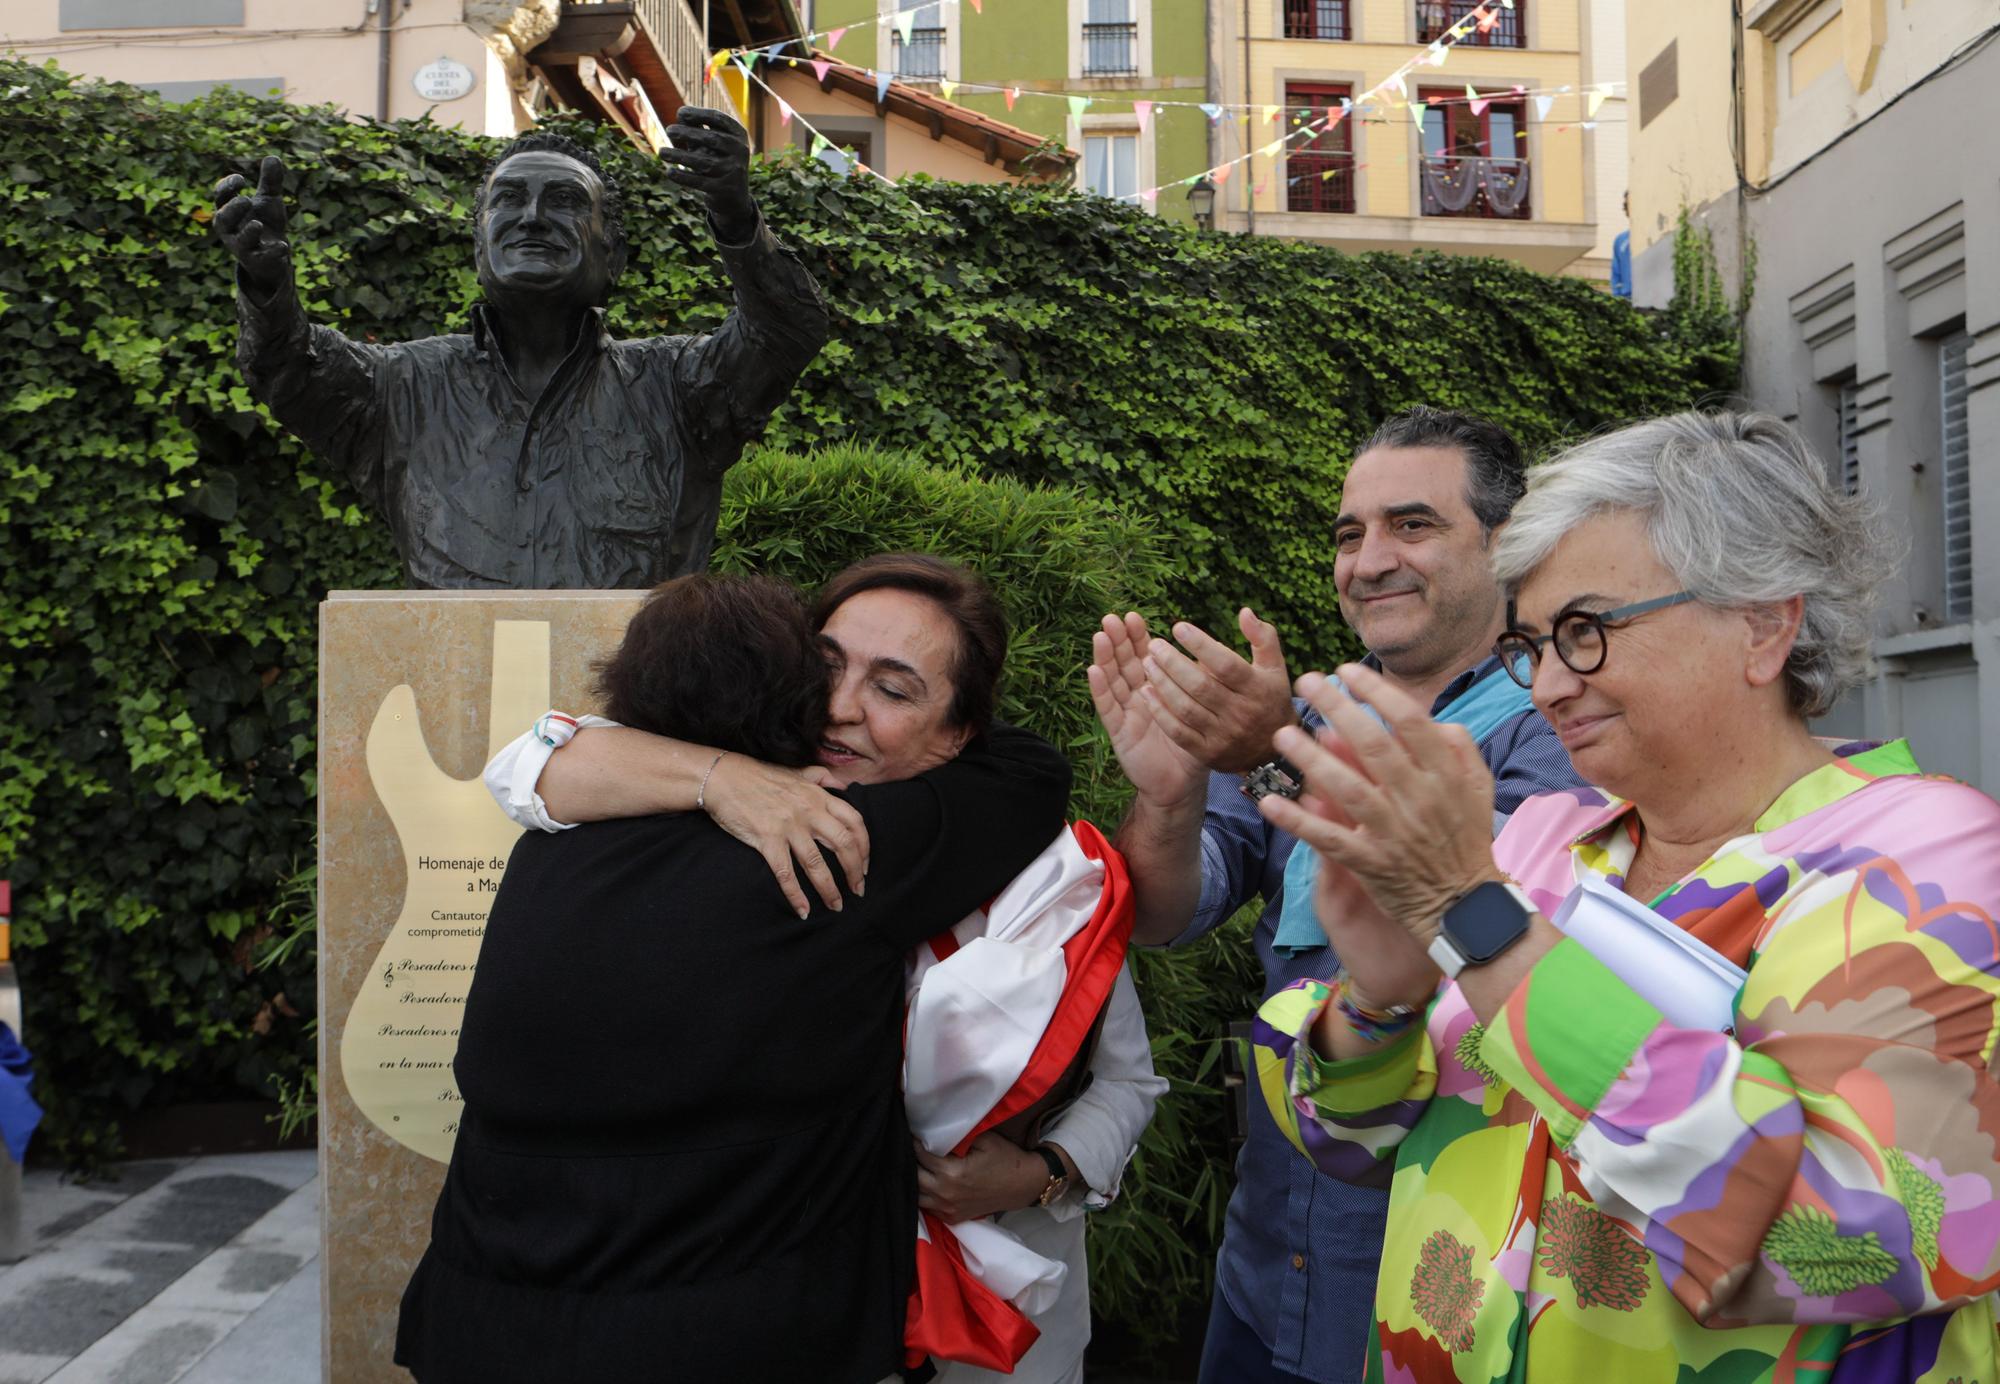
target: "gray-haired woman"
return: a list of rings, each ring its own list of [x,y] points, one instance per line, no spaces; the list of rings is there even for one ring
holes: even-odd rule
[[[1438,725],[1365,668],[1339,669],[1348,690],[1383,716],[1382,726],[1318,676],[1300,683],[1334,728],[1319,743],[1293,729],[1277,739],[1312,787],[1301,805],[1265,798],[1268,816],[1321,852],[1319,912],[1346,973],[1279,993],[1259,1015],[1263,1085],[1282,1128],[1328,1173],[1394,1183],[1370,1378],[1559,1380],[1994,1379],[1993,1289],[2000,1284],[2000,1090],[1990,1072],[2000,1024],[2000,805],[1965,785],[1920,775],[1904,747],[1830,749],[1807,729],[1865,671],[1871,589],[1888,565],[1864,505],[1836,491],[1793,429],[1768,417],[1710,412],[1654,420],[1584,444],[1536,471],[1494,555],[1517,612],[1497,648],[1598,789],[1531,799],[1491,841],[1486,771],[1461,731]]]

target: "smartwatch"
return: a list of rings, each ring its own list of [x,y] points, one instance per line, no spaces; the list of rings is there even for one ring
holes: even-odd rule
[[[1453,902],[1444,912],[1437,935],[1427,953],[1448,979],[1455,979],[1466,966],[1484,965],[1492,961],[1527,934],[1536,907],[1523,890],[1511,883],[1486,880]]]

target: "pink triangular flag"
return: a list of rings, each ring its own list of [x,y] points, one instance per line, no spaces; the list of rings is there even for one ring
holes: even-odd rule
[[[1210,171],[1211,182],[1219,186],[1226,182],[1232,170],[1231,165],[1224,165]]]
[[[1013,110],[1021,91],[1020,87],[1010,87],[1005,94],[1006,107],[1009,111]]]
[[[1139,129],[1142,133],[1146,130],[1155,102],[1148,100],[1137,100],[1132,103],[1132,109]]]
[[[975,12],[983,14],[983,0],[971,0]]]
[[[1490,104],[1491,98],[1473,99],[1469,104],[1470,111],[1475,116],[1483,114]]]
[[[1156,204],[1158,193],[1158,189],[1146,189],[1139,194],[1141,201],[1149,208]]]
[[[828,35],[828,51],[835,49],[849,28],[843,26],[830,31]]]
[[[1339,124],[1347,113],[1347,107],[1336,107],[1328,106],[1326,120],[1327,128],[1330,129]]]
[[[817,81],[823,83],[827,80],[827,75],[832,65],[832,61],[825,59],[814,59],[811,64]]]
[[[783,98],[778,98],[777,102],[781,119],[781,126],[788,126],[794,114],[793,110]]]

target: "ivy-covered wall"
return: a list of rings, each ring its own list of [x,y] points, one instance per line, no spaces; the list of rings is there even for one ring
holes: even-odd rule
[[[310,313],[354,335],[392,341],[453,329],[475,295],[466,212],[488,145],[421,121],[384,127],[225,93],[188,106],[1,61],[0,199],[0,688],[0,871],[16,880],[17,943],[48,1104],[47,1146],[69,1160],[104,1156],[123,1113],[180,1099],[268,1093],[300,1072],[312,982],[307,948],[255,969],[287,881],[302,880],[313,856],[315,604],[326,589],[391,585],[396,571],[382,529],[248,399],[234,365],[230,268],[206,230],[212,183],[274,151],[290,164],[295,266]],[[835,337],[773,424],[768,442],[787,451],[866,441],[969,472],[1077,487],[1155,533],[1167,565],[1153,611],[1221,627],[1244,600],[1278,622],[1301,666],[1353,649],[1337,622],[1326,528],[1347,456],[1384,412],[1418,401],[1483,409],[1538,447],[1593,427],[1685,404],[1732,382],[1731,349],[1712,335],[1667,332],[1584,285],[1469,259],[1362,257],[1268,240],[1199,234],[1087,196],[1045,190],[917,184],[901,192],[786,160],[755,172],[766,215],[826,285]],[[721,320],[727,293],[696,208],[623,145],[606,144],[625,189],[634,254],[612,318],[621,334],[698,330]],[[1079,605],[1112,600],[1115,583],[1084,588]]]

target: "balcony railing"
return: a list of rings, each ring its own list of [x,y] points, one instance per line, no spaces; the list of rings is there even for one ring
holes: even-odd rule
[[[708,58],[699,21],[686,0],[636,0],[636,12],[645,27],[674,86],[685,103],[700,104],[704,69]],[[670,124],[678,113],[673,110],[659,110],[658,115]]]
[[[1483,33],[1476,23],[1467,25],[1467,32],[1457,43],[1489,47],[1526,48],[1525,7],[1527,0],[1516,0],[1514,7],[1497,10],[1497,22]],[[1479,8],[1480,0],[1416,0],[1418,42],[1429,43],[1444,37],[1451,28]]]
[[[1286,210],[1292,212],[1329,213],[1353,213],[1355,209],[1355,167],[1352,153],[1297,151],[1286,156]]]
[[[1137,24],[1133,22],[1116,23],[1085,23],[1082,27],[1083,49],[1082,74],[1088,76],[1136,74],[1138,70],[1137,51]]]
[[[1526,158],[1496,158],[1461,156],[1427,156],[1423,161],[1421,175],[1423,216],[1499,219],[1528,219],[1530,215],[1530,169]]]
[[[1286,38],[1302,39],[1345,40],[1351,38],[1349,0],[1286,0],[1284,15]]]
[[[900,33],[891,33],[895,74],[902,77],[921,78],[942,78],[945,74],[945,29],[941,27],[930,28],[912,27],[909,42],[905,44]]]

